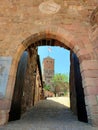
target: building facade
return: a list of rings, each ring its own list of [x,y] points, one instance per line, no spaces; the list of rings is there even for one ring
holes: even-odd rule
[[[46,85],[50,85],[51,87],[52,83],[52,79],[54,74],[54,59],[48,56],[49,57],[44,58],[43,61],[43,81],[44,81]]]

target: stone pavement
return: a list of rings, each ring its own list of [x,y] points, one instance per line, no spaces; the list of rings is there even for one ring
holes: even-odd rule
[[[41,101],[34,107],[23,115],[21,119],[16,121],[11,122],[4,126],[0,127],[0,130],[98,130],[98,128],[93,127],[86,123],[80,122],[78,121],[76,116],[71,112],[68,106],[69,106],[69,100],[63,97],[59,97],[61,98],[49,98],[46,100]]]

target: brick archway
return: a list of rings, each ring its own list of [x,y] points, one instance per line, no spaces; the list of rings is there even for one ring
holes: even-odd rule
[[[8,102],[7,106],[5,106],[7,110],[6,111],[4,107],[3,109],[5,110],[0,116],[1,116],[1,120],[0,124],[3,124],[7,122],[8,120],[8,114],[10,110],[11,103],[14,87],[15,82],[16,74],[18,63],[22,54],[24,51],[26,49],[32,44],[38,41],[39,40],[44,39],[48,39],[48,38],[57,40],[59,41],[69,48],[76,54],[79,59],[81,72],[83,83],[83,85],[85,93],[85,100],[87,108],[88,119],[90,123],[94,124],[98,124],[97,122],[98,118],[97,115],[95,118],[94,114],[95,110],[94,112],[95,107],[98,107],[97,99],[96,98],[95,92],[96,91],[91,92],[91,87],[93,87],[94,91],[96,88],[96,86],[92,83],[96,82],[96,83],[98,82],[94,79],[93,78],[91,73],[87,71],[92,69],[94,69],[93,70],[97,68],[98,64],[98,62],[96,62],[91,55],[93,54],[93,50],[91,48],[89,49],[85,48],[85,46],[82,41],[81,41],[73,35],[71,34],[67,31],[62,28],[56,27],[57,26],[52,26],[50,27],[46,27],[39,30],[35,33],[30,36],[24,40],[18,48],[16,52],[15,56],[13,59],[13,60],[9,77],[7,89],[6,94],[6,98]],[[93,94],[93,95],[91,94],[92,92]],[[98,96],[98,93],[97,94]],[[6,104],[6,101],[5,102]]]

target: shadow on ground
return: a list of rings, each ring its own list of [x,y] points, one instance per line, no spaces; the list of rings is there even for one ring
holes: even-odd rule
[[[41,101],[37,104],[31,109],[22,116],[20,120],[10,122],[6,125],[0,128],[0,130],[98,130],[98,128],[93,127],[86,123],[80,122],[78,121],[76,116],[70,111],[69,107],[61,104],[55,101],[49,99],[47,100],[43,100]]]

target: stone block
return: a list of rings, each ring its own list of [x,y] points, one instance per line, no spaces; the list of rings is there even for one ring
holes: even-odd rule
[[[7,123],[8,121],[8,119],[9,115],[7,111],[1,110],[0,111],[0,125],[3,125]]]
[[[97,103],[96,96],[94,95],[88,95],[90,96],[85,96],[85,101],[86,105],[90,106],[97,105]]]
[[[90,87],[90,86],[94,87],[95,86],[96,87],[98,83],[98,78],[90,78],[86,77],[88,78],[84,77],[83,83],[83,87]]]
[[[86,71],[82,71],[82,75],[85,79],[85,77],[88,78],[96,78],[98,75],[98,70],[84,70]]]
[[[85,87],[84,90],[85,95],[97,95],[98,93],[98,87],[94,87],[93,86],[89,87]]]
[[[85,70],[98,70],[98,61],[96,60],[83,60],[81,64],[80,63],[80,67],[82,71]]]
[[[9,110],[10,108],[10,101],[6,99],[0,99],[0,110]]]
[[[87,116],[89,116],[90,118],[91,113],[90,108],[88,105],[86,106]]]
[[[83,48],[81,48],[78,52],[77,54],[79,57],[85,55],[86,55],[90,52],[85,48],[81,49]]]
[[[98,102],[98,94],[97,92],[96,98],[97,100],[97,104]],[[97,86],[97,88],[98,88],[98,87]]]
[[[98,114],[97,116],[93,116],[92,123],[93,126],[98,126]]]
[[[90,107],[92,115],[94,116],[98,116],[98,105],[94,105],[96,106],[92,106],[91,109]]]
[[[81,64],[83,61],[87,61],[92,59],[92,58],[91,54],[87,53],[89,54],[86,54],[79,56],[79,60]]]

